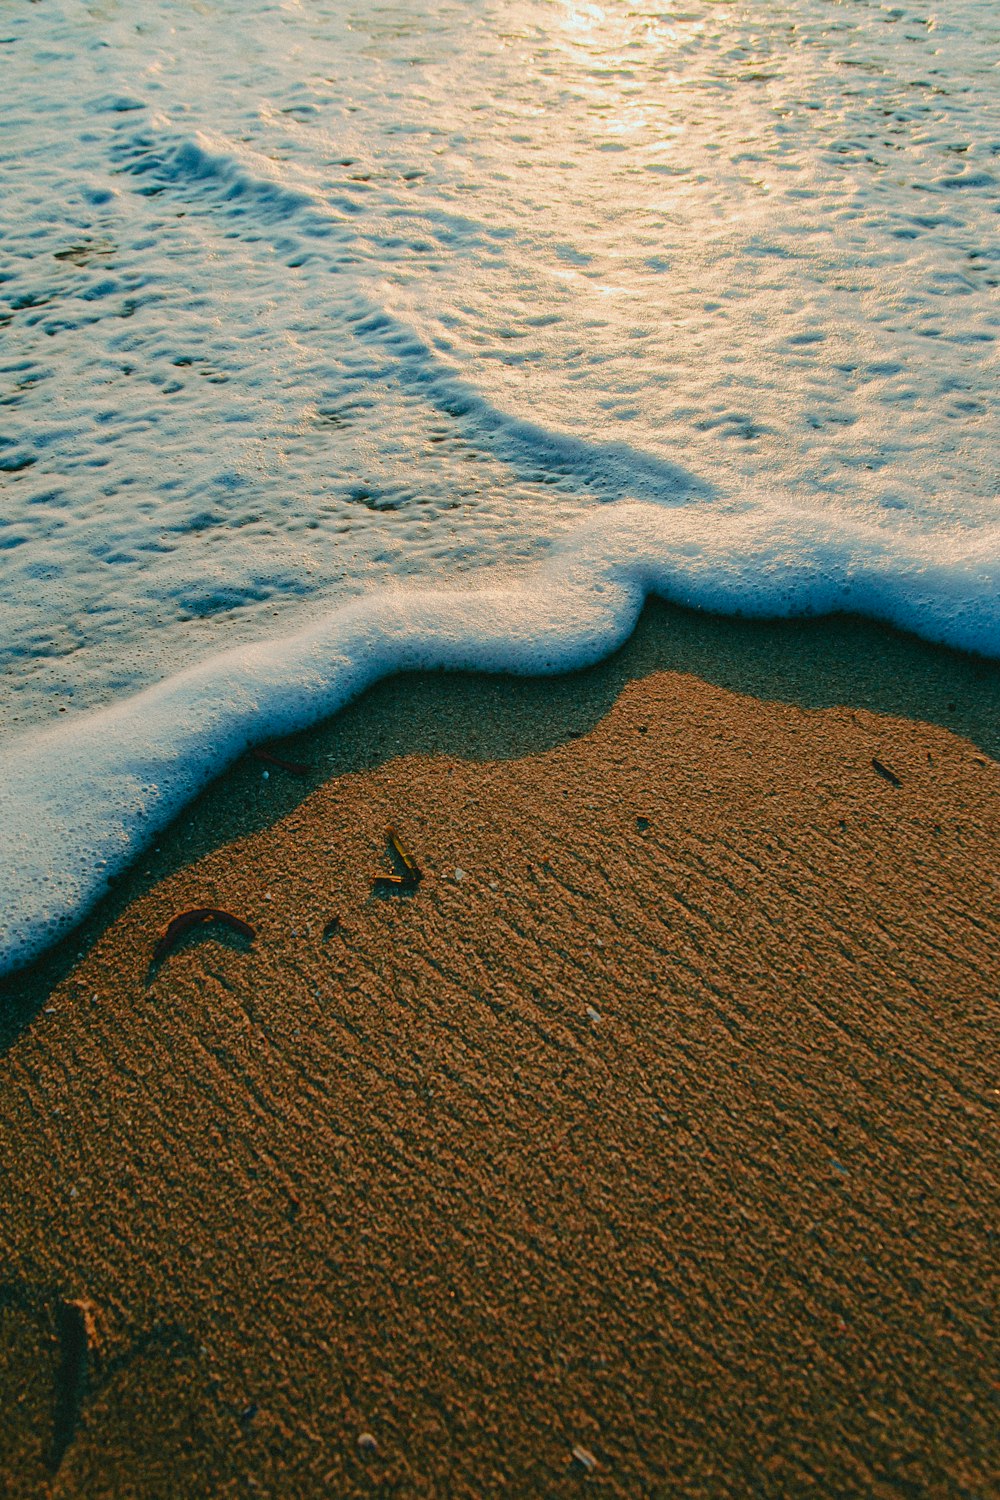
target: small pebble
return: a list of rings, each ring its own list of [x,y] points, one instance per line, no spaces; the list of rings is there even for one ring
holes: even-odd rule
[[[266,770],[262,772],[262,780],[267,781],[269,778],[269,772]]]
[[[357,1447],[362,1453],[369,1454],[373,1454],[377,1452],[378,1448],[378,1443],[374,1436],[368,1432],[362,1432],[357,1439]]]
[[[464,877],[465,873],[462,869],[456,867],[455,872],[455,879],[460,882]]]

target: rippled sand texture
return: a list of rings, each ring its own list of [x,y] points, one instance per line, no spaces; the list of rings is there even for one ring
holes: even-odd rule
[[[778,505],[825,516],[834,543],[847,516],[866,524],[890,574],[896,545],[929,528],[942,555],[987,521],[995,500],[999,106],[993,67],[1000,36],[993,0],[960,0],[936,17],[905,5],[786,3],[665,6],[556,3],[324,5],[106,3],[85,8],[53,3],[7,10],[0,28],[3,172],[0,636],[5,725],[38,724],[62,706],[101,703],[228,644],[282,631],[360,590],[536,560],[591,506],[623,497],[692,505],[704,522],[692,547],[711,558],[717,510]],[[760,567],[795,567],[793,549],[760,557]]]
[[[47,1000],[3,1060],[0,1183],[0,1471],[10,1496],[223,1495],[606,1496],[987,1496],[996,1472],[993,1211],[995,1202],[998,766],[949,731],[844,708],[809,713],[728,693],[676,673],[632,684],[593,731],[541,754],[475,765],[445,756],[408,756],[327,783],[273,827],[183,866],[127,909]],[[218,904],[255,926],[252,945],[216,928],[192,936],[151,966],[156,940],[178,910]],[[416,889],[380,897],[374,876],[393,872],[387,822],[424,872]],[[367,718],[376,745],[406,738],[405,713]],[[479,706],[494,721],[499,711],[488,683]]]

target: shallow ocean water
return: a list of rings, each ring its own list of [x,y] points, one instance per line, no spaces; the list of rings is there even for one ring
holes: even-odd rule
[[[544,671],[599,656],[629,632],[646,589],[717,610],[782,614],[852,608],[962,648],[1000,656],[997,345],[1000,328],[1000,14],[991,0],[958,0],[939,11],[856,0],[439,3],[51,2],[6,12],[0,22],[0,638],[4,829],[0,971],[49,942],[198,786],[251,740],[324,714],[393,665],[441,663]]]

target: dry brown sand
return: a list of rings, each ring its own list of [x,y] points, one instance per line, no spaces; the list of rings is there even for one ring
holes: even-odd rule
[[[325,782],[278,822],[181,866],[120,913],[7,1049],[0,1078],[0,1490],[11,1496],[747,1496],[989,1496],[997,1493],[996,1261],[998,1048],[1000,769],[948,730],[848,709],[805,711],[733,694],[689,676],[661,672],[631,684],[590,732],[537,754],[476,764],[444,756],[409,756]],[[210,903],[254,925],[252,944],[208,927],[151,966],[152,945],[176,912]],[[393,871],[387,823],[425,872],[416,890],[379,895],[372,876]]]

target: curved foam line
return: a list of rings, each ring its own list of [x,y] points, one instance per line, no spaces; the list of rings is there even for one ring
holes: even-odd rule
[[[956,647],[1000,658],[1000,533],[972,533],[942,561],[940,536],[921,538],[869,528],[829,537],[822,517],[779,512],[714,513],[707,541],[704,510],[663,508],[635,501],[602,509],[581,526],[546,565],[520,580],[474,588],[387,592],[358,598],[293,636],[230,650],[117,704],[6,743],[0,786],[0,886],[6,897],[0,924],[0,976],[32,960],[83,916],[121,872],[198,791],[256,740],[306,727],[333,713],[382,676],[405,669],[439,667],[530,674],[556,673],[592,663],[619,646],[632,631],[647,593],[716,611],[774,617],[849,609]]]
[[[392,362],[379,378],[392,379],[450,417],[470,420],[478,441],[488,443],[503,461],[532,463],[574,477],[605,501],[637,498],[668,503],[715,496],[715,487],[671,461],[621,440],[597,441],[514,416],[489,399],[410,324],[354,287],[338,311],[332,312],[366,346],[380,350]],[[144,130],[117,146],[117,158],[131,175],[149,175],[187,200],[196,195],[227,218],[255,207],[254,228],[287,244],[293,229],[319,238],[346,232],[353,245],[366,231],[340,215],[314,190],[290,187],[266,170],[268,164],[256,154],[200,132],[195,135]]]
[[[169,134],[156,122],[117,144],[112,157],[121,169],[136,177],[151,176],[165,186],[214,193],[230,212],[254,205],[263,224],[282,223],[292,216],[310,214],[329,231],[338,220],[319,196],[305,189],[288,187],[261,155],[244,150],[242,164],[231,142],[224,151],[222,144],[200,130],[192,135]]]

